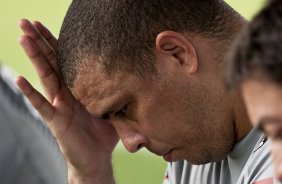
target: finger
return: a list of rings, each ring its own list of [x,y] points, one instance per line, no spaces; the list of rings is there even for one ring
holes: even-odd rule
[[[56,94],[58,93],[61,88],[61,84],[57,74],[51,66],[43,55],[40,49],[32,40],[32,39],[27,36],[22,36],[19,41],[26,54],[29,58],[34,67],[37,72],[41,82],[49,98],[49,101],[52,103]]]
[[[34,21],[33,24],[41,34],[48,42],[53,48],[55,51],[57,48],[57,41],[56,37],[52,35],[52,34],[42,23],[38,21]]]
[[[42,23],[38,21],[34,21],[33,24],[37,29],[40,33],[51,46],[55,51],[56,53],[57,45],[57,40],[55,36],[53,36],[53,35]],[[51,60],[50,63],[56,71],[58,73],[59,71],[57,63],[57,59],[55,60]]]
[[[58,69],[58,68],[56,64],[56,55],[55,48],[52,47],[49,43],[37,29],[36,27],[27,20],[25,19],[23,19],[19,21],[19,25],[22,30],[23,30],[24,34],[25,35],[29,36],[37,45],[41,51],[43,55],[48,61],[55,70],[57,73]]]
[[[53,118],[55,111],[55,110],[51,104],[45,99],[43,95],[41,95],[38,91],[34,89],[30,83],[24,78],[23,77],[19,77],[16,79],[16,83],[22,92],[28,99],[33,106],[40,114],[46,122],[50,122]]]

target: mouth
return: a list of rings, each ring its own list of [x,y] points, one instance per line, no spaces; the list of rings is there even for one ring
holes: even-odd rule
[[[164,154],[163,155],[163,159],[168,162],[172,162],[172,155],[173,149],[171,149]]]

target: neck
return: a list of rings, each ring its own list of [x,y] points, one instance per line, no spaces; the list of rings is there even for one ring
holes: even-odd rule
[[[236,137],[236,142],[238,142],[240,141],[251,131],[252,127],[251,123],[248,117],[247,113],[241,94],[238,92],[237,92],[235,105],[234,110],[234,121]]]

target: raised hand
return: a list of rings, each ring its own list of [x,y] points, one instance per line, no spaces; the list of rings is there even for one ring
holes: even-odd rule
[[[57,40],[41,23],[37,22],[31,23],[27,20],[22,20],[18,23],[24,34],[19,40],[20,44],[36,70],[41,82],[48,97],[46,98],[35,89],[32,86],[25,78],[19,77],[16,82],[20,89],[29,100],[45,121],[48,126],[55,137],[64,156],[67,163],[69,173],[69,181],[83,183],[105,183],[109,184],[114,182],[112,174],[111,161],[111,154],[118,141],[118,137],[114,129],[110,123],[96,118],[90,115],[86,110],[73,96],[69,90],[59,78],[58,69],[55,50],[57,45]]]

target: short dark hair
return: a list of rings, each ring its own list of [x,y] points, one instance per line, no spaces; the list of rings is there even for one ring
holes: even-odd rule
[[[271,0],[267,5],[247,26],[237,40],[227,56],[225,68],[225,75],[227,86],[232,89],[240,86],[243,81],[249,78],[261,79],[273,82],[282,86],[282,15],[282,0]]]
[[[240,16],[222,0],[73,0],[65,17],[61,30],[58,42],[58,62],[61,75],[67,86],[72,87],[78,69],[86,67],[85,62],[95,59],[95,62],[100,62],[105,68],[108,73],[113,73],[117,71],[125,69],[132,73],[142,74],[156,71],[155,70],[153,49],[156,36],[163,31],[169,30],[184,33],[192,33],[218,40],[222,39],[229,38],[234,29],[229,27],[234,21],[234,16]]]

